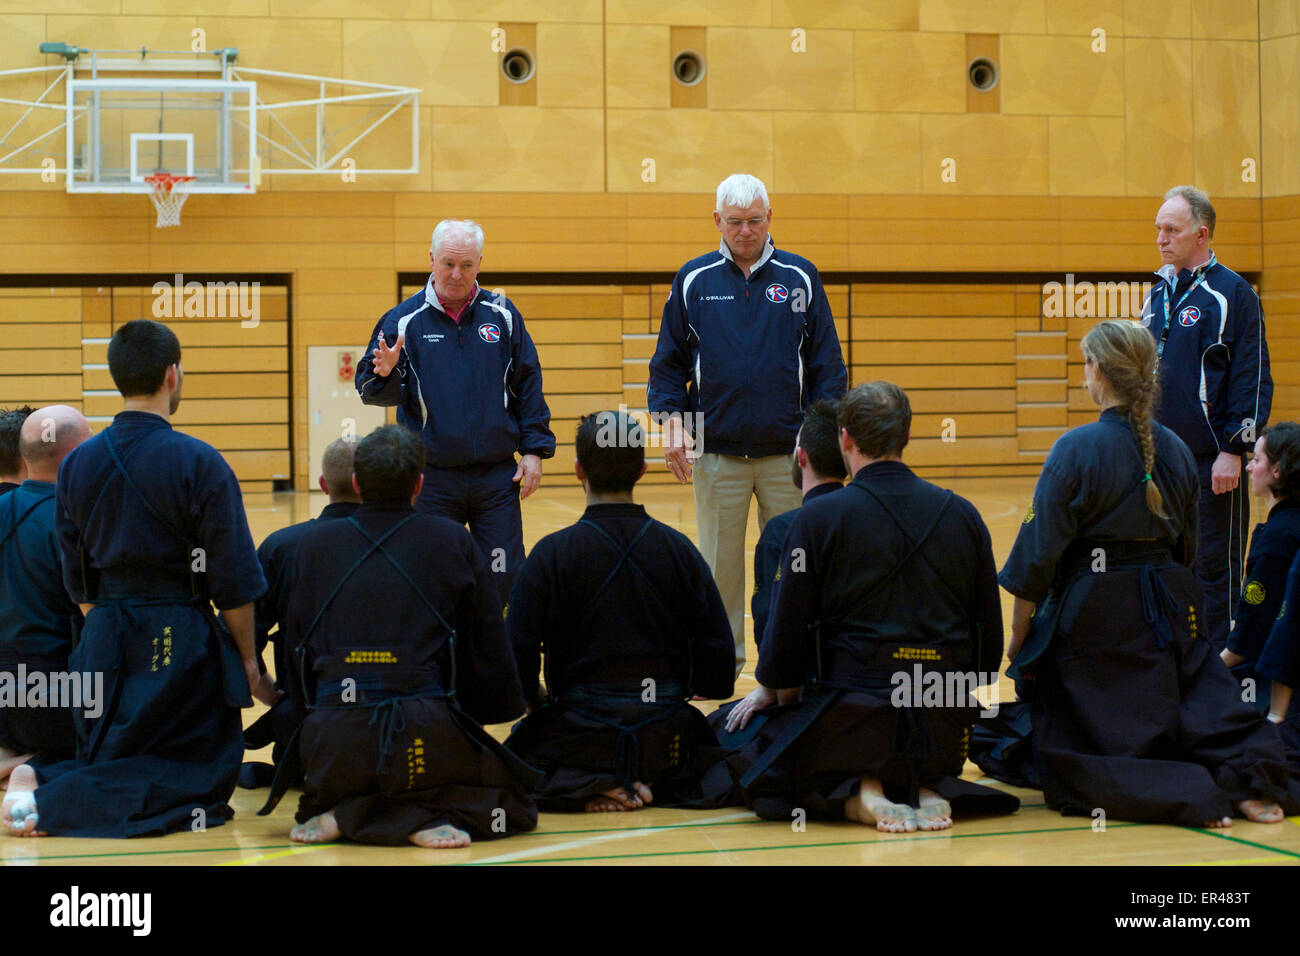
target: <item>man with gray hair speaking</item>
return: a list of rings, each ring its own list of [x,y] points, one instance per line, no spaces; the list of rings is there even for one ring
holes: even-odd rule
[[[650,362],[647,401],[651,414],[664,420],[666,464],[680,482],[694,480],[700,549],[712,570],[729,617],[736,648],[737,675],[744,662],[745,537],[751,496],[758,497],[760,530],[769,518],[800,506],[799,492],[790,482],[790,457],[805,409],[818,399],[838,400],[846,391],[847,375],[828,302],[816,267],[809,260],[775,248],[768,231],[773,213],[764,184],[754,176],[735,173],[718,186],[713,219],[722,237],[718,250],[688,261],[677,273],[664,308],[656,353]],[[688,435],[694,438],[694,467],[686,444]]]
[[[1259,298],[1247,281],[1217,261],[1211,246],[1217,217],[1206,193],[1192,186],[1176,186],[1168,191],[1156,217],[1157,244],[1164,265],[1141,311],[1141,323],[1156,338],[1161,399],[1156,418],[1184,441],[1195,457],[1200,483],[1198,547],[1194,570],[1204,586],[1204,634],[1222,651],[1232,628],[1231,616],[1241,587],[1250,509],[1241,478],[1243,456],[1250,451],[1267,423],[1274,390]]]
[[[430,255],[431,275],[426,287],[382,316],[371,335],[373,350],[358,364],[354,386],[365,404],[398,407],[398,423],[422,436],[427,452],[423,490],[415,506],[418,511],[466,524],[497,576],[503,604],[524,558],[520,502],[541,484],[541,459],[553,457],[555,446],[537,353],[518,309],[506,297],[485,292],[477,283],[484,241],[483,229],[471,220],[443,220],[433,231]]]

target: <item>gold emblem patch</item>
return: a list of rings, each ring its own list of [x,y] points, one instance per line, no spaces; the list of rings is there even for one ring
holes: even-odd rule
[[[1026,525],[1032,522],[1035,516],[1035,513],[1032,501],[1022,523]]]
[[[1253,605],[1260,605],[1264,600],[1266,595],[1265,589],[1261,583],[1257,581],[1250,581],[1247,586],[1244,595],[1247,603]]]

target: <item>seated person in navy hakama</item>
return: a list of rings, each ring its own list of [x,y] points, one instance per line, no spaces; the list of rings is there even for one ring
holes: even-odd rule
[[[57,523],[66,591],[86,612],[85,626],[69,660],[69,670],[103,675],[104,706],[97,716],[74,710],[78,746],[75,759],[38,768],[24,765],[13,770],[0,822],[17,834],[116,838],[219,826],[233,815],[229,803],[244,752],[240,708],[251,704],[250,690],[267,705],[276,699],[272,679],[259,671],[254,642],[254,602],[267,587],[251,540],[238,482],[221,455],[209,445],[173,430],[169,419],[179,406],[183,379],[179,341],[166,325],[137,319],[118,328],[108,348],[108,365],[126,406],[108,429],[77,447],[59,467]],[[213,613],[213,603],[223,611],[224,626]]]

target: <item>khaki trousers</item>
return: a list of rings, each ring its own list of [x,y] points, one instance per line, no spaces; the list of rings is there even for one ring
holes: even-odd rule
[[[759,531],[774,516],[801,506],[802,495],[792,482],[790,455],[748,458],[706,453],[695,461],[692,475],[697,515],[699,547],[713,574],[731,625],[736,651],[736,672],[738,676],[745,661],[744,621],[747,591],[745,542],[751,496],[757,496]]]

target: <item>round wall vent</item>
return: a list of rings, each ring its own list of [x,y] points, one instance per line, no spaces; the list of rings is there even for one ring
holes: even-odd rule
[[[506,79],[510,82],[520,84],[528,82],[534,75],[536,68],[535,60],[531,52],[522,48],[514,48],[504,54],[501,61],[501,70]]]
[[[971,84],[979,91],[989,91],[997,85],[999,78],[998,68],[993,61],[985,57],[981,57],[971,61],[968,67],[968,77]]]
[[[682,51],[674,59],[672,65],[673,78],[684,86],[694,86],[701,82],[705,75],[706,70],[703,58],[697,53],[693,51]]]

